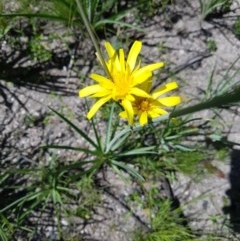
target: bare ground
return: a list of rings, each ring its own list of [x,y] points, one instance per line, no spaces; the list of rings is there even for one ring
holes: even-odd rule
[[[44,164],[48,163],[48,156],[39,151],[39,146],[44,144],[85,145],[66,125],[60,121],[58,117],[52,115],[47,106],[57,109],[62,108],[63,112],[73,114],[73,119],[84,131],[91,132],[85,118],[86,108],[83,101],[78,98],[78,91],[96,63],[93,50],[87,41],[82,41],[80,45],[75,44],[75,39],[67,39],[70,43],[67,47],[56,40],[51,46],[54,58],[51,63],[38,64],[27,57],[27,53],[23,51],[26,39],[22,39],[22,47],[12,53],[7,41],[1,41],[0,65],[1,69],[0,80],[1,102],[0,110],[1,148],[0,158],[2,167],[12,164],[19,166],[29,166],[35,162]],[[142,60],[146,63],[150,62],[163,61],[167,63],[167,71],[156,78],[156,85],[159,79],[165,80],[177,79],[180,85],[179,92],[187,104],[191,104],[207,87],[209,76],[214,68],[214,87],[226,73],[232,63],[236,61],[231,73],[240,69],[240,41],[233,33],[233,25],[240,12],[240,1],[234,1],[230,11],[218,17],[213,17],[207,21],[202,20],[198,1],[176,1],[175,7],[170,7],[163,15],[161,11],[157,12],[153,18],[146,21],[144,34],[139,38],[143,43]],[[222,178],[216,175],[206,175],[205,179],[191,178],[178,174],[178,180],[172,183],[174,194],[178,198],[192,228],[215,232],[221,228],[225,215],[229,215],[235,232],[239,233],[240,205],[235,193],[239,191],[240,180],[239,175],[240,164],[238,146],[233,146],[225,163],[214,160],[214,164],[225,174]],[[126,204],[125,199],[136,188],[133,183],[126,183],[113,173],[109,171],[107,179],[111,187],[102,196],[102,205],[98,207],[92,219],[87,222],[77,218],[62,219],[64,229],[69,230],[74,226],[74,233],[81,234],[88,240],[131,240],[131,232],[138,227],[148,229],[148,222],[143,210],[131,210]],[[235,113],[223,112],[223,122],[228,133],[226,137],[229,141],[240,143],[239,117]],[[51,240],[56,240],[56,224],[50,215],[48,225],[40,227],[36,233],[35,240],[39,240],[41,235]],[[213,115],[210,111],[204,111],[195,115],[208,119]],[[216,43],[216,51],[210,52],[207,44],[210,40]],[[66,154],[66,158],[80,158],[71,152]],[[230,81],[239,82],[239,72]],[[215,223],[211,219],[215,214],[218,218]],[[24,237],[17,240],[28,240]],[[230,230],[223,230],[226,234]],[[108,40],[115,42],[114,38]]]

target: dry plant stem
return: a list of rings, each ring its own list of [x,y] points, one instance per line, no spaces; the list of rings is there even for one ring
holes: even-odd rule
[[[76,0],[76,1],[78,8],[80,14],[84,24],[87,30],[95,48],[99,56],[101,62],[108,77],[112,80],[111,75],[108,69],[104,60],[103,55],[100,49],[98,42],[96,38],[96,34],[95,34],[89,21],[85,13],[80,0]]]

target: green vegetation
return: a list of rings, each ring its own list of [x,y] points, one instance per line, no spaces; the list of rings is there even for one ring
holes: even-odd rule
[[[41,62],[47,61],[51,60],[52,55],[50,51],[44,46],[44,40],[43,35],[38,35],[40,36],[34,36],[34,38],[29,42],[30,46],[31,56],[33,60]]]
[[[155,191],[151,189],[148,194],[150,201],[154,206],[155,212],[151,214],[152,210],[149,210],[151,217],[151,229],[147,232],[138,231],[134,234],[133,241],[164,241],[181,240],[192,241],[197,240],[186,225],[184,225],[184,218],[180,214],[181,211],[178,209],[172,210],[171,206],[171,202],[168,200],[162,201],[158,199],[154,200],[154,195]]]
[[[207,47],[210,52],[215,52],[217,49],[217,45],[215,41],[211,39],[207,40],[207,44],[206,42]]]
[[[239,39],[240,35],[240,18],[238,18],[235,23],[233,27],[233,30],[235,34]]]
[[[232,3],[232,0],[200,0],[200,5],[202,17],[204,19],[210,18],[210,16],[217,14],[221,14],[229,11],[230,7]]]
[[[210,73],[206,90],[199,89],[199,94],[192,97],[185,108],[184,103],[168,114],[151,120],[144,127],[138,124],[130,126],[118,115],[122,108],[120,101],[116,103],[106,103],[92,120],[85,119],[91,101],[86,101],[83,109],[79,109],[80,115],[76,117],[74,111],[63,102],[63,95],[68,94],[69,82],[68,70],[71,69],[78,76],[74,80],[81,89],[92,84],[82,69],[87,66],[87,74],[95,73],[95,69],[104,72],[101,65],[97,67],[94,52],[98,52],[99,59],[105,59],[105,53],[101,57],[100,42],[103,38],[111,41],[114,47],[128,49],[135,38],[139,40],[144,32],[143,27],[146,19],[151,19],[160,12],[170,11],[169,7],[174,6],[175,2],[170,0],[154,1],[79,0],[21,0],[12,7],[5,1],[0,2],[0,42],[3,49],[5,43],[14,52],[1,62],[3,69],[0,74],[1,81],[8,82],[9,89],[14,85],[34,85],[37,90],[47,93],[48,97],[61,106],[56,108],[49,105],[48,112],[39,117],[27,112],[23,114],[22,123],[26,129],[41,126],[43,132],[52,124],[57,127],[60,122],[64,122],[66,128],[76,139],[69,144],[61,141],[47,142],[37,148],[32,147],[35,157],[29,156],[28,150],[23,149],[19,160],[14,158],[6,163],[4,159],[0,171],[0,240],[7,241],[15,240],[19,237],[25,240],[37,240],[44,217],[50,217],[55,233],[54,239],[67,241],[84,240],[83,235],[75,232],[77,221],[82,224],[94,223],[98,208],[107,208],[103,195],[110,196],[107,189],[113,186],[108,180],[109,173],[124,181],[127,187],[132,185],[137,188],[124,198],[123,204],[128,208],[129,214],[136,218],[133,214],[135,209],[143,210],[146,221],[144,228],[136,228],[129,236],[134,241],[205,241],[230,240],[226,233],[221,231],[192,230],[180,204],[176,205],[175,195],[165,197],[158,186],[160,179],[165,179],[170,184],[177,181],[177,173],[193,179],[201,180],[210,175],[224,178],[222,171],[214,164],[215,160],[224,162],[229,155],[230,149],[235,143],[228,142],[224,130],[227,124],[223,120],[225,111],[230,111],[240,103],[240,86],[237,77],[239,71],[235,66],[238,59],[230,65],[220,80],[215,81],[215,68],[211,72],[212,65],[205,71]],[[202,19],[208,19],[216,14],[228,11],[233,1],[221,0],[200,0]],[[49,80],[47,74],[49,67],[65,71],[64,84],[58,90],[62,95],[49,87],[57,79]],[[164,40],[156,44],[158,55],[166,55],[170,49]],[[206,43],[207,48],[213,55],[218,47],[214,39],[208,39]],[[240,17],[235,22],[233,29],[236,36],[240,37]],[[218,223],[218,219],[230,219],[220,214],[208,218],[213,224]],[[169,62],[165,61],[166,68],[158,75],[159,79],[163,73],[175,77],[177,73],[168,73]],[[1,140],[3,149],[6,144],[14,153],[18,151],[19,146],[15,147]],[[209,110],[209,117],[194,117],[202,110]],[[18,93],[7,92],[17,99],[20,106],[24,106]],[[18,135],[35,135],[18,129]],[[0,82],[0,91],[3,96],[3,100],[7,98],[2,86]],[[229,230],[230,223],[226,222],[221,225]],[[12,111],[10,102],[4,102],[7,108]],[[81,64],[76,64],[76,56],[81,58]],[[79,98],[74,88],[71,95]],[[60,50],[56,41],[60,42],[64,47]],[[84,120],[84,124],[76,124],[78,120]],[[47,129],[46,136],[52,131]],[[56,55],[61,51],[60,58]],[[230,200],[224,200],[228,205]],[[80,54],[76,54],[80,47]]]

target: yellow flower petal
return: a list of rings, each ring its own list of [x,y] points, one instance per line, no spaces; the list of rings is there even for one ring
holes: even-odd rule
[[[106,88],[113,88],[113,86],[114,86],[112,81],[105,77],[97,74],[95,74],[94,73],[90,75],[90,79],[91,78],[97,82],[101,85],[105,87]]]
[[[120,61],[118,56],[116,56],[113,61],[113,65],[115,69],[116,68],[117,71],[121,72],[121,66]]]
[[[152,97],[156,99],[160,96],[174,89],[178,88],[178,86],[177,82],[172,82],[167,84],[163,86],[162,86],[153,92],[152,96],[154,96]]]
[[[90,119],[91,119],[103,104],[104,104],[112,98],[108,96],[107,97],[99,99],[91,108],[87,115],[87,118]]]
[[[100,91],[90,96],[93,98],[96,97],[97,98],[101,98],[108,95],[109,97],[111,95],[111,91],[109,90],[105,90],[107,89],[102,88],[102,91]]]
[[[137,85],[143,83],[143,82],[148,80],[152,77],[152,73],[149,71],[142,71],[142,69],[140,69],[134,73],[133,76],[133,81],[134,85]]]
[[[163,109],[162,109],[158,107],[159,108],[154,108],[154,109],[148,112],[149,116],[152,118],[156,118],[162,115],[168,114],[168,112]]]
[[[134,124],[133,123],[134,112],[133,109],[131,102],[127,100],[123,100],[121,103],[121,104],[125,110],[127,114],[127,118],[130,125]]]
[[[148,115],[146,111],[145,111],[140,114],[139,121],[140,125],[142,125],[142,126],[148,123]]]
[[[105,47],[107,51],[109,58],[112,58],[115,54],[116,56],[116,51],[115,50],[109,42],[105,42]]]
[[[140,89],[135,87],[136,88],[132,88],[131,93],[132,94],[136,95],[136,96],[149,98],[151,96],[143,90]]]
[[[114,67],[113,64],[113,60],[111,59],[107,61],[105,61],[105,62],[108,69],[111,74]]]
[[[130,95],[126,95],[125,99],[131,102],[135,101],[135,97],[133,95],[129,94]]]
[[[121,71],[125,72],[125,58],[123,49],[120,49],[119,52],[119,58],[121,69]]]
[[[129,66],[131,71],[133,71],[136,63],[137,58],[140,52],[142,47],[142,43],[139,41],[135,41],[132,46],[128,55],[127,62],[127,63]]]
[[[96,93],[97,92],[102,91],[102,87],[101,86],[97,84],[98,85],[94,85],[88,86],[79,91],[79,97],[84,97],[92,95]]]
[[[125,111],[123,111],[119,113],[119,116],[124,119],[127,119],[128,117],[127,112]]]
[[[151,64],[144,67],[140,68],[141,61],[137,61],[140,52],[143,44],[139,41],[135,41],[130,50],[126,61],[123,49],[115,50],[113,46],[108,42],[104,42],[108,57],[106,60],[101,59],[97,52],[97,57],[102,66],[107,66],[110,76],[106,77],[98,74],[91,74],[90,77],[98,83],[95,85],[89,86],[79,91],[79,96],[83,97],[87,96],[101,98],[92,106],[86,118],[92,118],[102,105],[111,99],[118,102],[123,106],[124,110],[119,114],[122,118],[126,118],[131,125],[134,121],[134,115],[138,116],[141,125],[147,124],[149,117],[154,118],[167,112],[161,108],[164,106],[173,106],[181,102],[180,97],[177,96],[173,97],[168,97],[158,100],[159,96],[177,87],[177,84],[173,82],[162,87],[152,94],[150,93],[152,84],[152,72],[155,70],[164,66],[162,62]]]
[[[152,64],[142,67],[141,69],[144,71],[151,71],[151,72],[157,69],[164,67],[164,63],[163,62],[159,62],[157,63]]]
[[[178,104],[181,102],[181,98],[178,96],[170,96],[172,97],[167,97],[159,99],[158,101],[163,105],[168,107],[177,105]]]

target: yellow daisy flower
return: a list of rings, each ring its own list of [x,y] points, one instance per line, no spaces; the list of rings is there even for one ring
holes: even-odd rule
[[[90,96],[91,97],[100,98],[91,108],[87,115],[88,120],[92,118],[101,106],[110,100],[118,101],[122,105],[125,110],[128,117],[129,123],[133,122],[134,113],[132,103],[136,97],[148,98],[149,94],[138,86],[152,77],[152,72],[155,70],[164,66],[164,62],[160,62],[148,65],[144,67],[140,68],[140,62],[137,63],[137,59],[142,47],[142,43],[139,41],[135,41],[131,48],[126,60],[125,58],[123,49],[115,50],[109,42],[105,42],[105,46],[109,59],[105,61],[106,66],[110,75],[111,76],[107,77],[94,73],[89,76],[98,83],[97,84],[86,87],[79,91],[79,96],[82,97]],[[99,57],[98,58],[103,66],[104,65],[101,61]]]
[[[134,102],[132,103],[133,107],[134,114],[138,115],[139,122],[142,126],[148,123],[148,118],[156,118],[160,116],[168,113],[167,111],[163,109],[163,108],[175,106],[181,102],[181,98],[179,96],[163,97],[161,98],[162,95],[172,90],[177,88],[178,86],[176,82],[171,82],[161,87],[156,90],[151,94],[150,93],[150,97],[136,97]],[[151,81],[148,81],[144,83],[140,86],[147,92],[149,92],[151,87]],[[119,114],[123,118],[128,119],[128,116],[125,110]]]

